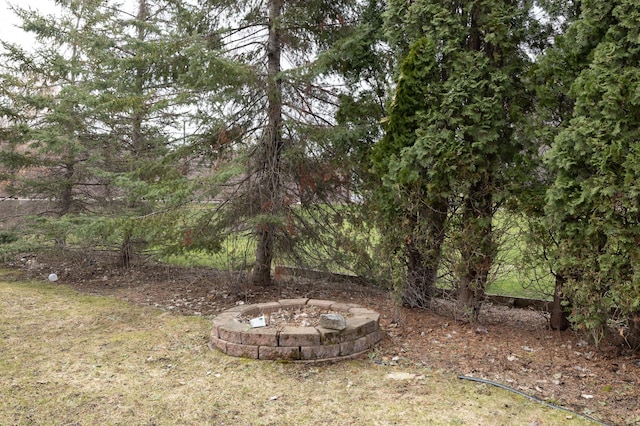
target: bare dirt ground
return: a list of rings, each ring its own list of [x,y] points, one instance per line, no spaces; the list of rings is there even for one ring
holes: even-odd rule
[[[306,297],[357,303],[380,312],[386,337],[370,354],[371,362],[394,364],[412,363],[458,375],[472,376],[492,380],[549,402],[598,419],[607,424],[626,425],[640,424],[640,354],[627,352],[624,347],[605,344],[599,349],[574,332],[557,332],[548,330],[546,314],[540,311],[516,309],[497,306],[484,306],[479,323],[457,322],[447,301],[437,301],[433,311],[399,308],[386,290],[345,282],[339,283],[279,276],[275,285],[268,288],[257,288],[247,285],[243,274],[223,273],[207,269],[187,269],[142,262],[127,270],[117,267],[113,259],[103,253],[84,253],[55,258],[41,255],[21,255],[4,266],[21,269],[26,277],[45,280],[50,272],[56,273],[61,284],[71,285],[80,292],[112,296],[140,305],[150,305],[181,315],[211,316],[239,303],[256,303],[288,298]]]

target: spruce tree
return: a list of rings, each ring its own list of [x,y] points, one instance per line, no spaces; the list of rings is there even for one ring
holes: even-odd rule
[[[208,91],[209,110],[214,114],[203,114],[203,125],[214,140],[232,153],[233,160],[245,159],[243,172],[234,179],[232,195],[224,198],[224,208],[219,210],[198,230],[199,234],[217,232],[220,236],[234,232],[249,232],[256,243],[256,255],[251,280],[258,285],[269,285],[272,279],[271,270],[276,253],[301,261],[313,255],[312,244],[301,244],[309,236],[322,238],[324,231],[313,226],[312,221],[323,214],[319,205],[334,188],[341,185],[341,173],[332,166],[328,131],[335,123],[333,116],[339,92],[334,92],[320,68],[314,66],[318,53],[330,46],[352,26],[356,19],[357,1],[328,2],[321,0],[307,2],[272,0],[266,2],[245,1],[230,3],[222,1],[204,1],[202,21],[196,27],[211,40],[209,49],[219,55],[229,67],[225,83],[209,90],[205,80],[199,90]]]
[[[93,167],[99,167],[102,158],[93,154],[100,149],[92,129],[93,122],[89,108],[92,76],[88,66],[85,47],[88,40],[93,37],[95,21],[99,18],[99,12],[91,2],[74,2],[68,4],[59,18],[21,9],[16,9],[23,22],[24,29],[35,34],[38,44],[33,52],[24,50],[20,45],[4,43],[3,90],[12,108],[12,115],[5,127],[11,131],[11,137],[4,149],[3,158],[9,160],[6,166],[13,170],[14,180],[10,188],[15,195],[34,198],[47,198],[55,201],[55,215],[60,216],[85,210],[94,186],[99,185],[91,171]],[[16,172],[26,168],[36,169],[37,173],[23,173],[19,176]]]
[[[152,244],[159,246],[171,246],[180,222],[175,219],[185,213],[179,208],[191,201],[191,187],[187,180],[184,162],[175,152],[177,144],[183,143],[185,120],[183,115],[190,107],[190,100],[180,80],[186,71],[188,60],[181,47],[189,40],[177,32],[175,20],[181,9],[169,1],[138,0],[132,12],[119,10],[114,24],[107,26],[100,38],[90,48],[91,65],[96,77],[93,101],[93,109],[103,143],[106,166],[99,171],[102,177],[110,182],[107,214],[99,229],[102,236],[106,233],[120,235],[121,264],[129,266],[135,245]]]
[[[122,265],[129,265],[134,243],[165,237],[175,225],[175,213],[167,208],[187,201],[189,189],[176,156],[171,154],[177,141],[183,138],[183,112],[187,102],[178,80],[186,68],[179,38],[172,32],[174,16],[180,11],[169,2],[139,0],[132,11],[123,10],[108,2],[62,2],[60,15],[45,17],[35,12],[17,9],[24,29],[36,35],[37,44],[34,51],[25,51],[20,46],[7,44],[4,86],[13,112],[6,129],[12,129],[11,143],[4,148],[6,164],[16,177],[12,188],[15,193],[26,197],[51,199],[57,203],[56,216],[74,215],[73,228],[65,219],[57,226],[47,225],[41,229],[59,229],[64,241],[64,233],[74,233],[87,243],[108,246],[114,244],[120,247]]]
[[[385,218],[377,214],[379,205],[390,205],[383,198],[377,196],[380,183],[375,169],[370,166],[373,148],[382,136],[382,122],[386,114],[386,107],[392,84],[391,76],[394,71],[395,57],[386,41],[383,16],[385,1],[369,0],[363,6],[353,30],[321,55],[319,63],[344,80],[346,91],[340,94],[335,126],[331,133],[331,145],[335,154],[335,161],[340,163],[344,174],[352,177],[349,189],[353,202],[341,205],[340,214],[353,232],[337,233],[339,246],[345,248],[347,269],[369,280],[388,285],[397,281],[394,277],[402,273],[403,260],[385,248],[393,245],[392,238],[379,239],[378,228],[385,229],[388,225]]]

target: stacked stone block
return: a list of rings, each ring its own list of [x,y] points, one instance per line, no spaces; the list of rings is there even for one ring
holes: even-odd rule
[[[210,345],[231,356],[271,360],[300,360],[311,361],[354,357],[366,351],[383,338],[379,325],[380,315],[374,311],[355,304],[341,303],[326,300],[306,299],[285,299],[274,302],[237,306],[223,312],[214,318],[210,341]],[[241,321],[241,317],[254,317],[275,312],[281,309],[300,309],[306,306],[315,306],[320,308],[349,314],[346,319],[347,327],[341,331],[318,327],[284,326],[281,330],[270,327],[253,328],[248,324]]]

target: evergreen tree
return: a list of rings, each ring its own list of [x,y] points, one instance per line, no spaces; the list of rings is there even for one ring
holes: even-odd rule
[[[540,268],[550,271],[555,280],[551,310],[550,325],[552,329],[565,330],[570,326],[568,319],[569,301],[564,292],[565,274],[561,269],[559,260],[557,226],[545,213],[545,193],[555,178],[554,173],[544,162],[544,153],[548,152],[559,132],[566,128],[573,113],[575,100],[570,90],[572,84],[582,70],[588,66],[589,53],[593,47],[588,44],[574,45],[573,29],[569,27],[576,19],[580,12],[580,2],[559,2],[551,0],[543,3],[548,29],[550,44],[543,52],[538,52],[535,64],[531,74],[536,93],[536,108],[528,127],[527,131],[536,148],[531,154],[531,160],[535,167],[532,182],[516,199],[512,211],[525,220],[527,227],[525,256],[532,268]]]
[[[138,0],[134,14],[118,9],[117,21],[103,29],[104,33],[90,47],[89,54],[93,71],[96,77],[93,94],[93,109],[103,143],[103,154],[109,163],[98,172],[111,183],[108,200],[109,214],[99,227],[102,238],[107,233],[121,236],[121,263],[128,267],[135,243],[171,244],[166,240],[167,236],[175,237],[176,218],[183,214],[178,208],[191,200],[191,188],[184,171],[184,161],[175,154],[176,144],[183,143],[185,122],[182,114],[188,109],[190,100],[179,78],[186,72],[188,60],[182,49],[186,39],[177,30],[174,20],[181,11],[180,6],[164,1]]]
[[[579,18],[573,23],[567,35],[566,50],[573,56],[587,49],[589,62],[570,88],[575,101],[574,113],[567,127],[559,133],[548,156],[549,166],[557,177],[547,195],[547,211],[551,222],[556,224],[560,242],[560,256],[567,281],[567,292],[572,300],[572,319],[577,326],[592,333],[596,341],[600,339],[612,312],[616,312],[629,320],[628,333],[624,336],[629,344],[636,349],[640,346],[640,297],[638,272],[639,246],[638,222],[639,198],[638,179],[640,175],[638,153],[640,110],[637,94],[640,85],[638,28],[640,23],[636,5],[631,1],[622,0],[606,3],[584,0]]]
[[[331,85],[314,64],[317,54],[343,35],[355,23],[357,2],[347,1],[340,2],[272,0],[268,2],[244,1],[240,2],[208,1],[201,4],[205,15],[197,28],[211,40],[209,48],[219,54],[230,67],[224,84],[209,91],[208,105],[203,106],[214,114],[204,114],[205,119],[216,118],[205,127],[211,138],[224,147],[233,146],[236,161],[243,153],[246,160],[245,172],[235,180],[233,194],[225,200],[224,209],[216,212],[212,222],[219,236],[239,231],[250,231],[256,242],[256,258],[252,276],[252,282],[262,285],[270,285],[273,260],[276,253],[288,254],[300,261],[313,254],[309,244],[300,244],[306,236],[322,237],[325,230],[313,229],[311,220],[324,215],[318,207],[321,201],[341,183],[341,173],[332,165],[328,131],[334,123],[333,116],[339,93],[331,90]],[[199,227],[198,233],[212,233],[212,227]],[[301,208],[296,207],[296,201],[301,201]],[[201,90],[208,87],[204,81]]]
[[[474,319],[477,315],[497,249],[494,237],[493,217],[499,206],[526,178],[517,167],[523,152],[528,152],[527,140],[519,135],[532,99],[524,81],[530,62],[524,49],[530,43],[532,23],[530,2],[471,1],[467,2],[417,2],[389,1],[386,17],[389,40],[405,59],[401,68],[394,100],[390,108],[387,133],[377,148],[377,163],[388,191],[398,192],[416,208],[412,211],[402,204],[398,207],[399,219],[409,224],[407,253],[411,253],[411,244],[417,242],[423,271],[429,274],[417,288],[421,294],[418,304],[428,299],[439,264],[439,253],[445,231],[458,255],[454,271],[458,288],[459,306]]]
[[[14,183],[13,190],[24,196],[50,198],[59,205],[57,216],[72,214],[91,215],[90,220],[75,221],[75,231],[64,221],[57,228],[49,223],[44,229],[60,229],[61,234],[75,232],[88,242],[93,235],[99,245],[120,245],[123,265],[128,265],[134,242],[163,236],[175,221],[175,212],[169,216],[168,206],[178,204],[188,198],[188,188],[176,157],[170,154],[177,140],[182,139],[182,118],[180,114],[186,101],[177,76],[184,71],[186,61],[177,36],[171,32],[173,16],[179,12],[168,3],[140,0],[133,14],[106,2],[61,1],[61,15],[44,17],[34,12],[16,9],[23,22],[24,29],[35,34],[38,42],[34,52],[24,51],[18,46],[8,44],[5,89],[14,113],[7,129],[13,129],[11,144],[5,147],[5,163],[12,169],[23,169],[21,175]],[[163,225],[158,219],[168,219]],[[164,215],[154,214],[160,209]]]
[[[93,154],[100,148],[92,128],[93,123],[88,106],[92,76],[87,65],[85,45],[94,34],[94,24],[101,16],[94,3],[88,2],[71,2],[59,18],[41,16],[31,10],[15,9],[23,21],[23,29],[35,34],[39,44],[34,53],[26,51],[19,46],[4,43],[3,90],[12,107],[12,118],[6,124],[11,133],[10,143],[4,147],[3,159],[7,160],[6,166],[14,170],[14,177],[18,176],[15,172],[26,167],[38,170],[35,174],[24,173],[20,179],[16,179],[10,189],[16,195],[55,200],[55,215],[61,216],[86,210],[86,200],[93,194],[92,187],[99,184],[90,171],[102,160]]]
[[[337,163],[345,176],[351,176],[349,192],[353,202],[341,204],[339,215],[349,226],[343,227],[334,225],[334,229],[348,232],[336,232],[337,240],[335,244],[343,249],[345,268],[368,279],[388,284],[390,275],[397,273],[397,260],[382,248],[388,243],[379,239],[378,226],[386,227],[388,223],[382,223],[376,213],[374,194],[379,187],[379,180],[372,172],[370,156],[373,148],[382,136],[381,122],[386,114],[387,98],[390,92],[394,61],[394,56],[386,42],[383,25],[384,2],[377,0],[366,1],[353,30],[320,55],[318,66],[340,77],[347,89],[339,95],[335,126],[331,129],[330,142],[335,157],[333,161]]]
[[[434,293],[449,207],[446,196],[440,195],[448,192],[446,181],[443,188],[431,184],[431,191],[426,190],[429,184],[425,174],[437,171],[433,170],[427,171],[411,170],[406,166],[399,164],[402,160],[397,156],[403,155],[404,149],[415,145],[418,130],[422,120],[422,113],[438,100],[429,90],[427,82],[439,78],[439,72],[433,60],[435,56],[435,48],[426,38],[422,38],[412,46],[400,67],[400,74],[392,103],[389,109],[389,117],[385,123],[385,137],[377,146],[373,158],[376,169],[384,184],[376,195],[379,210],[389,222],[397,222],[403,231],[399,233],[394,232],[390,237],[401,236],[406,258],[407,276],[402,298],[405,305],[427,308]],[[433,175],[434,181],[441,176]]]

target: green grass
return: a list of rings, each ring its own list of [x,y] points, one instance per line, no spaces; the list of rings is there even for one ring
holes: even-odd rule
[[[525,258],[530,254],[530,249],[527,245],[523,220],[504,211],[499,211],[494,218],[494,232],[497,236],[500,249],[495,261],[493,279],[485,291],[489,294],[540,299],[548,299],[553,292],[554,278],[548,271],[548,266],[542,261],[535,265]]]
[[[553,288],[553,280],[546,271],[548,266],[533,266],[522,257],[527,251],[524,237],[522,220],[501,211],[494,218],[495,233],[500,243],[500,249],[491,278],[490,283],[486,290],[487,294],[542,299],[549,298]],[[160,255],[162,248],[148,249],[148,253],[156,253],[158,260],[174,265],[188,267],[206,267],[221,270],[251,270],[255,257],[255,242],[248,234],[231,234],[222,244],[222,249],[217,253],[208,253],[204,251],[192,251],[182,254]],[[342,224],[342,232],[349,234],[352,240],[357,240],[364,245],[368,245],[370,256],[375,251],[374,244],[380,243],[380,236],[375,228],[365,230],[344,220]],[[8,258],[18,253],[28,251],[39,243],[31,237],[24,237],[14,242],[10,237],[6,244],[0,244],[0,258]],[[323,259],[305,259],[312,269],[319,261],[335,272],[353,274],[359,268],[348,262],[346,267],[338,264],[322,257],[321,250],[309,250]],[[391,265],[383,265],[384,260],[370,265],[374,273],[380,273],[379,279],[386,279],[381,269],[390,269]],[[355,262],[366,256],[354,257],[353,253],[347,254],[345,249],[345,257]],[[81,237],[76,235],[68,241],[70,248],[76,240]],[[276,263],[291,264],[283,259],[277,259]],[[442,287],[452,286],[450,282],[441,282]],[[297,253],[304,259],[304,253]],[[449,259],[451,264],[456,259]],[[449,257],[445,252],[444,257]]]
[[[486,288],[486,293],[492,295],[496,295],[512,297],[517,297],[546,300],[549,299],[549,294],[551,282],[550,281],[537,284],[532,282],[525,287],[515,276],[514,278],[507,277],[494,281]]]
[[[408,363],[395,367],[378,365],[366,359],[329,364],[298,364],[238,359],[207,348],[210,320],[199,317],[176,316],[159,310],[134,306],[113,298],[81,294],[67,287],[40,282],[0,282],[0,425],[56,425],[142,425],[414,425],[421,424],[518,425],[567,423],[566,413],[552,410],[501,390],[458,380],[455,376]],[[409,380],[392,380],[388,374],[406,371],[417,376]],[[570,424],[590,424],[574,416]]]
[[[522,253],[525,248],[520,236],[521,231],[515,228],[505,230],[497,269],[490,284],[486,290],[488,294],[539,299],[548,299],[553,289],[553,278],[540,267],[523,267]],[[255,249],[250,238],[246,236],[232,236],[223,243],[223,250],[215,254],[195,251],[184,254],[163,256],[160,260],[171,264],[186,267],[208,267],[221,270],[236,270],[251,269]],[[352,273],[336,266],[334,272],[343,273]]]
[[[251,269],[255,258],[255,243],[250,237],[245,234],[233,234],[222,242],[222,249],[216,253],[210,253],[203,250],[193,250],[186,253],[165,255],[160,257],[160,261],[174,265],[184,267],[204,267],[211,268],[223,271],[235,271]]]

